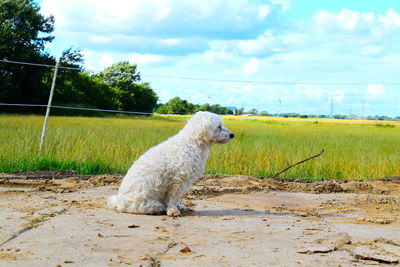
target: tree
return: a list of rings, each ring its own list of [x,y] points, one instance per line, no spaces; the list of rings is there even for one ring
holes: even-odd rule
[[[116,94],[116,98],[115,100],[119,109],[126,110],[144,112],[153,112],[154,108],[156,107],[158,98],[156,94],[152,89],[148,83],[139,83],[141,80],[140,74],[137,70],[137,65],[126,62],[120,62],[106,68],[103,72],[101,72],[95,75],[99,80],[114,88]]]
[[[254,109],[251,109],[245,113],[249,114],[256,115],[258,114],[258,110],[253,108]]]
[[[199,106],[196,110],[197,111],[208,111],[210,110],[210,106],[209,103],[205,103],[205,104]]]
[[[233,111],[227,108],[223,107],[218,104],[212,105],[211,106],[207,103],[200,106],[195,110],[198,111],[207,111],[212,112],[218,114],[233,114]]]
[[[55,59],[44,52],[45,44],[52,41],[54,37],[50,34],[54,31],[54,17],[45,17],[40,14],[40,8],[31,0],[0,0],[0,59],[15,61],[31,62],[54,65]],[[49,89],[43,80],[44,75],[52,70],[48,68],[34,66],[20,65],[5,63],[0,63],[0,101],[20,103],[24,102],[33,103],[45,103],[48,96]]]
[[[104,109],[118,109],[118,102],[116,102],[117,94],[117,90],[104,82],[97,77],[85,72],[83,73],[79,73],[79,78],[74,81],[72,88],[76,90],[82,94],[82,98],[79,100],[78,104]],[[76,98],[77,101],[80,98]]]
[[[83,56],[80,49],[70,48],[62,52],[62,56],[60,58],[60,66],[65,67],[72,68],[68,69],[61,68],[58,70],[53,103],[61,105],[70,104],[84,104],[85,94],[82,92],[80,84],[81,84],[81,73],[79,72],[83,70],[82,63],[83,65]],[[50,85],[52,81],[53,77],[53,73],[49,73],[45,78],[45,82]]]
[[[116,90],[95,76],[83,71],[83,67],[82,65],[84,61],[82,51],[78,49],[69,48],[63,52],[60,61],[60,66],[70,68],[72,69],[59,69],[57,76],[57,86],[55,87],[54,102],[55,104],[68,105],[73,105],[107,109],[117,109],[117,103],[115,102],[116,96]],[[48,80],[52,79],[52,75],[48,75]]]
[[[171,99],[166,103],[158,108],[156,112],[158,113],[165,114],[182,114],[180,115],[188,114],[192,114],[196,111],[195,110],[196,107],[192,104],[185,100],[183,100],[179,97],[175,97]]]
[[[176,97],[171,99],[166,103],[158,108],[156,112],[158,113],[165,114],[192,114],[198,111],[207,111],[212,112],[218,114],[233,114],[233,111],[227,108],[223,107],[218,104],[212,105],[208,105],[210,104],[206,103],[202,105],[197,105],[187,102],[189,101],[183,100],[179,97]]]

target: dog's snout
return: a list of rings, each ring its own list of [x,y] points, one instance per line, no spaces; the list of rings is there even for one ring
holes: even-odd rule
[[[235,135],[233,134],[235,133],[230,133],[229,136],[232,140],[233,139]]]

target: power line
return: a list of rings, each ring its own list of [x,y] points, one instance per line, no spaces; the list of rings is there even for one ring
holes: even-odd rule
[[[55,65],[42,64],[25,62],[14,61],[6,60],[0,60],[0,62],[5,63],[18,64],[23,65],[27,65],[43,67],[55,68]],[[57,68],[72,70],[82,71],[82,69],[81,68],[73,67],[66,67],[60,66]],[[108,72],[111,74],[118,74],[135,76],[138,74],[119,72]],[[85,70],[91,72],[95,72],[97,71],[89,70]]]
[[[158,113],[137,112],[131,111],[107,110],[109,109],[99,109],[89,108],[75,107],[63,106],[53,105],[50,107],[54,108],[65,109],[79,110],[90,111],[97,111],[115,113],[135,114],[138,115],[157,115]],[[41,104],[18,104],[4,103],[0,103],[0,106],[13,106],[32,107],[47,107],[47,105]],[[178,114],[173,114],[176,115]]]
[[[273,81],[251,80],[240,80],[220,79],[202,78],[179,76],[157,75],[151,74],[141,73],[141,76],[144,76],[157,78],[185,80],[197,81],[218,82],[241,83],[265,84],[272,85],[330,85],[334,86],[345,85],[365,85],[374,84],[389,85],[400,85],[400,82],[315,82],[283,81]],[[5,60],[0,60],[0,62],[5,63],[17,64],[24,65],[38,66],[54,68],[56,66],[45,64],[43,64],[24,62]],[[58,68],[65,69],[82,71],[82,68],[67,67],[63,67],[61,66]],[[115,72],[109,72],[112,74],[136,75],[131,73]],[[86,70],[91,72],[95,72],[97,71],[91,70]]]
[[[17,64],[22,65],[26,65],[35,66],[44,67],[55,68],[55,65],[41,64],[36,63],[22,62],[17,61],[3,60],[0,59],[0,62],[5,63]],[[65,67],[61,66],[58,68],[74,70],[78,70],[81,71],[81,69],[79,68],[69,67]]]
[[[299,82],[295,81],[289,82],[278,81],[244,80],[240,80],[218,79],[200,78],[188,77],[172,76],[160,75],[146,74],[142,74],[142,76],[154,77],[156,78],[179,79],[183,80],[204,81],[219,82],[242,83],[254,83],[259,84],[282,85],[367,85],[371,84],[394,85],[400,85],[400,82],[354,82],[350,83],[338,82]]]

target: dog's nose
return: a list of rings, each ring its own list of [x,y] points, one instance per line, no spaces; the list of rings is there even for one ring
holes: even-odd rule
[[[232,133],[228,136],[232,139],[233,139],[235,135]]]

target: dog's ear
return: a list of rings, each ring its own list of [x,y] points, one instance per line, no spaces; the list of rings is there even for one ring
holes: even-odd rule
[[[212,113],[204,111],[199,111],[189,120],[187,124],[184,128],[184,130],[187,134],[191,136],[200,143],[210,143],[210,144],[214,142],[214,131],[217,126],[217,120],[218,116]]]

